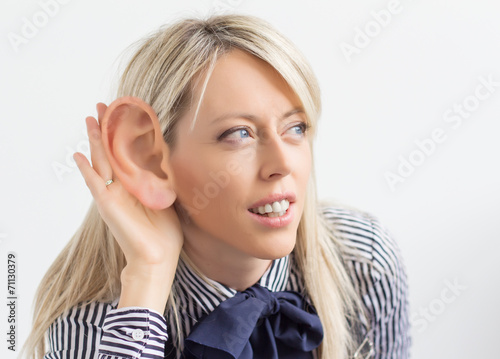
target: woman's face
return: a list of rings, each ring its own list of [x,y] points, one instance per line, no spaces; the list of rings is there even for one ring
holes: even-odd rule
[[[265,62],[241,50],[234,50],[219,59],[210,78],[193,128],[191,129],[196,109],[196,105],[181,118],[176,128],[177,134],[176,144],[171,154],[172,177],[177,196],[177,202],[188,214],[182,223],[186,252],[196,251],[198,256],[232,256],[236,261],[248,258],[273,259],[282,257],[291,252],[295,244],[297,228],[303,211],[305,194],[311,168],[311,155],[308,136],[305,130],[306,118],[300,101],[277,72]],[[259,208],[269,211],[274,202],[275,217],[257,214]],[[195,91],[195,105],[201,94]]]

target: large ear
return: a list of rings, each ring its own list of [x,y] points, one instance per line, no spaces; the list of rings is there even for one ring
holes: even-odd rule
[[[157,210],[170,207],[176,198],[169,163],[169,149],[163,138],[158,119],[153,109],[146,103],[139,98],[127,96],[119,98],[109,105],[100,123],[103,144],[115,178],[118,178],[127,191],[136,197],[146,207]]]

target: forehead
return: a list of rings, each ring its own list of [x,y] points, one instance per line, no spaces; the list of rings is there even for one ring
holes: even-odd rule
[[[242,50],[235,49],[218,59],[209,78],[203,95],[201,93],[206,75],[202,75],[194,82],[198,84],[194,90],[194,108],[196,108],[201,95],[203,96],[196,122],[201,121],[206,122],[231,112],[242,112],[251,114],[257,117],[280,115],[294,107],[300,106],[300,101],[286,82],[276,70],[266,62]]]

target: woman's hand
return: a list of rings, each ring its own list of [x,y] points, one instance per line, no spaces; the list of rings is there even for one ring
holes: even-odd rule
[[[86,117],[86,123],[90,144],[92,167],[84,155],[76,152],[73,157],[95,201],[99,211],[124,253],[127,263],[121,275],[122,287],[122,293],[119,307],[128,306],[138,306],[153,307],[162,313],[170,290],[183,242],[183,235],[178,215],[173,205],[165,210],[152,210],[146,207],[125,189],[117,178],[113,178],[112,170],[102,143],[100,126],[94,117]],[[99,124],[107,107],[100,102],[97,106]],[[110,185],[106,186],[106,180],[114,179]]]

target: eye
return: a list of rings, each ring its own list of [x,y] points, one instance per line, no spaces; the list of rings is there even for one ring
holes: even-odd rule
[[[290,131],[292,135],[304,135],[307,131],[309,128],[311,126],[304,122],[301,123],[296,125],[290,128],[287,132]]]
[[[218,139],[220,141],[224,139],[234,140],[238,141],[242,139],[250,137],[250,133],[248,129],[246,128],[234,128],[226,131],[219,136]]]

